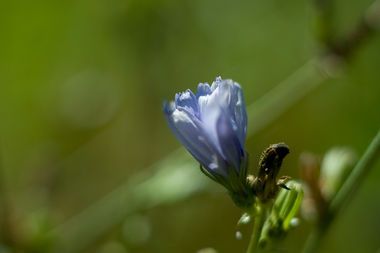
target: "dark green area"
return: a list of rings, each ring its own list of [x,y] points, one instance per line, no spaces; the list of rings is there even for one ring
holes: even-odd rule
[[[177,148],[179,144],[168,128],[162,113],[162,101],[173,99],[174,93],[190,88],[194,91],[198,82],[211,82],[217,76],[234,79],[242,85],[247,104],[251,104],[319,52],[314,33],[313,6],[309,1],[251,0],[237,1],[217,0],[120,0],[102,1],[98,0],[56,1],[37,0],[33,1],[11,1],[2,4],[0,12],[0,96],[1,184],[9,211],[9,224],[4,226],[14,231],[2,231],[3,239],[13,237],[11,244],[28,249],[3,252],[41,252],[48,242],[41,235],[74,216],[103,196],[139,173],[153,173],[147,168]],[[329,80],[308,95],[264,130],[247,141],[252,167],[256,167],[262,150],[272,143],[284,142],[289,145],[291,152],[284,161],[280,175],[298,176],[298,156],[305,151],[311,151],[321,155],[334,146],[351,146],[360,156],[380,127],[380,37],[376,34],[358,49],[339,77]],[[211,185],[211,190],[176,202],[144,210],[115,227],[84,252],[141,252],[190,253],[206,247],[215,247],[220,253],[245,252],[250,228],[243,228],[243,241],[235,240],[236,223],[241,214],[220,186]],[[380,232],[379,201],[380,164],[378,162],[350,204],[332,227],[321,252],[377,252],[380,248],[378,237]],[[336,36],[340,37],[350,30],[372,1],[340,1],[334,3]],[[279,247],[286,252],[298,252],[305,241],[310,226],[304,221]],[[248,123],[254,125],[258,119],[250,118]],[[198,165],[194,162],[194,170],[198,170]]]

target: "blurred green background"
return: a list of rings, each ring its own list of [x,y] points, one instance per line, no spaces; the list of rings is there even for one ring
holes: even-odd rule
[[[76,252],[54,246],[62,225],[126,182],[141,177],[154,177],[154,164],[181,147],[168,128],[162,113],[162,102],[173,98],[175,93],[190,88],[194,90],[199,82],[212,82],[217,75],[234,79],[242,85],[247,105],[257,100],[319,52],[314,33],[315,12],[310,1],[250,0],[235,1],[223,0],[117,0],[103,1],[99,0],[53,1],[2,1],[1,15],[0,64],[1,211],[2,244],[0,252],[50,252],[52,247],[58,252]],[[298,156],[306,150],[321,155],[334,146],[351,146],[360,156],[380,126],[380,37],[376,34],[358,49],[339,77],[325,82],[302,99],[263,130],[248,139],[247,146],[253,168],[257,163],[261,152],[268,144],[284,141],[291,147],[291,154],[285,160],[282,173],[298,178]],[[139,209],[108,228],[78,252],[142,253],[155,252],[197,252],[200,248],[213,247],[220,253],[245,251],[250,227],[243,228],[243,240],[235,240],[236,223],[241,214],[220,186],[205,179],[206,188],[173,200]],[[379,252],[380,214],[380,163],[376,164],[349,205],[330,230],[320,252]],[[334,22],[335,36],[340,37],[350,30],[370,4],[370,0],[340,1],[334,1]],[[299,252],[311,226],[303,221],[273,252]],[[97,230],[97,224],[107,222],[112,216],[92,218],[92,230]],[[196,162],[191,160],[190,170],[198,170]],[[86,241],[84,232],[75,240]],[[249,118],[249,124],[254,125],[259,119]],[[74,228],[82,219],[74,219]],[[120,197],[120,203],[129,199]]]

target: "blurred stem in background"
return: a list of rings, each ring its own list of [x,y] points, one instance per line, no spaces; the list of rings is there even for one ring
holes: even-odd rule
[[[207,186],[207,182],[198,170],[195,164],[183,149],[179,149],[140,174],[137,175],[119,188],[110,193],[80,213],[54,229],[48,236],[54,236],[57,241],[54,247],[53,252],[78,252],[93,244],[98,238],[115,226],[121,223],[127,216],[139,211],[159,205],[185,199],[198,192],[205,190]],[[335,60],[339,58],[346,59],[379,27],[380,0],[376,2],[355,28],[343,39],[333,43],[326,55],[310,60],[296,71],[288,78],[247,108],[248,117],[256,122],[248,127],[248,136],[256,134],[271,123],[286,111],[327,79],[333,77],[340,68],[341,60]],[[154,171],[155,175],[145,175],[146,171]],[[330,29],[330,21],[326,21],[326,29]]]
[[[363,155],[351,172],[340,189],[332,200],[328,207],[326,214],[322,217],[314,230],[310,235],[304,249],[304,253],[310,253],[317,252],[320,246],[322,241],[333,221],[338,215],[344,206],[346,204],[362,182],[364,178],[380,155],[380,129],[379,131],[372,141]]]
[[[333,41],[334,29],[333,25],[334,3],[332,0],[314,0],[315,18],[315,29],[316,37],[317,41],[321,43],[324,48],[325,49],[330,47]]]
[[[322,45],[327,53],[338,56],[344,59],[348,59],[360,45],[362,43],[367,39],[379,28],[380,22],[380,13],[379,9],[380,1],[376,1],[374,2],[352,30],[341,39],[334,38],[335,31],[333,22],[334,14],[334,1],[330,0],[314,0],[314,4],[316,12],[316,35],[317,39]]]
[[[346,203],[349,198],[357,189],[361,183],[364,178],[367,174],[376,160],[380,158],[380,129],[377,134],[372,141],[365,152],[344,183],[336,195],[332,200],[330,205],[329,212],[332,216],[336,216],[340,212],[342,208]]]
[[[340,57],[347,60],[359,47],[359,46],[374,34],[380,27],[380,0],[373,1],[373,3],[362,16],[358,23],[354,27],[349,33],[340,40],[336,40],[331,44],[329,49],[330,53]]]
[[[307,241],[303,253],[310,253],[317,252],[323,239],[331,225],[334,219],[339,213],[344,205],[356,190],[375,161],[379,157],[380,149],[380,130],[359,161],[329,204],[323,217],[320,218],[315,228],[310,235]],[[343,39],[332,42],[331,37],[323,37],[325,45],[329,47],[328,51],[332,54],[346,60],[354,53],[354,51],[380,27],[380,1],[376,0],[364,14],[357,24]],[[330,36],[331,22],[331,15],[332,11],[325,8],[331,8],[332,3],[327,0],[316,0],[316,5],[322,13],[320,22],[325,36]]]

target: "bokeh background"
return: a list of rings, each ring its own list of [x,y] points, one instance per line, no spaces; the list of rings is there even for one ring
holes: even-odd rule
[[[235,239],[236,223],[241,214],[221,187],[198,175],[198,166],[181,147],[168,128],[162,113],[162,101],[172,99],[175,93],[190,88],[194,90],[199,82],[212,82],[217,75],[234,79],[242,85],[247,104],[252,104],[322,50],[315,36],[315,9],[310,1],[250,0],[233,1],[225,0],[95,0],[57,1],[36,0],[32,1],[7,1],[1,3],[0,76],[0,133],[1,143],[0,164],[1,252],[107,252],[111,253],[196,252],[201,248],[212,247],[221,253],[245,251],[250,227],[242,228],[243,240]],[[298,158],[305,150],[321,155],[334,146],[350,146],[360,155],[380,127],[380,37],[376,34],[358,49],[336,78],[329,78],[266,127],[248,138],[247,145],[253,169],[262,151],[269,144],[284,141],[291,147],[291,153],[284,163],[282,174],[298,177]],[[380,214],[380,163],[376,164],[343,212],[338,218],[323,243],[321,252],[379,252]],[[351,30],[372,1],[368,0],[342,1],[333,2],[334,36],[341,37]],[[304,221],[272,252],[299,252],[311,227]],[[168,180],[160,179],[160,170],[167,168],[162,179],[183,165],[185,170]],[[158,193],[153,199],[143,192],[148,190]],[[261,119],[249,118],[249,125],[256,125]],[[175,193],[187,187],[191,189],[176,197]],[[188,170],[197,172],[187,175]]]

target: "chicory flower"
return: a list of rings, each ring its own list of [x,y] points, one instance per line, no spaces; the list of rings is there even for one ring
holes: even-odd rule
[[[193,157],[200,163],[202,172],[228,189],[231,194],[240,196],[249,194],[247,183],[247,164],[248,158],[244,147],[246,138],[247,126],[247,115],[242,90],[239,84],[230,79],[224,80],[219,77],[211,84],[199,83],[196,95],[190,90],[176,94],[174,101],[164,104],[164,112],[171,129],[179,140]]]

